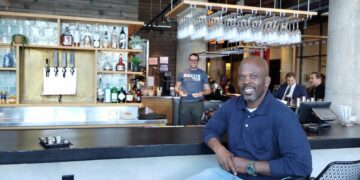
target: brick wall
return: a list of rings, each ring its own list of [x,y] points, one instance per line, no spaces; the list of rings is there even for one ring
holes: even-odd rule
[[[176,53],[177,45],[176,32],[177,34],[176,27],[176,22],[166,22],[166,25],[171,25],[171,28],[153,28],[149,30],[142,30],[139,35],[144,39],[148,39],[150,43],[150,50],[149,57],[155,57],[159,59],[160,56],[165,56],[169,57],[169,65],[168,63],[169,72],[171,72],[171,76],[172,86],[175,86],[176,76],[175,78],[176,72]],[[146,23],[148,22],[160,12],[160,7],[163,8],[168,5],[169,1],[162,0],[160,5],[160,0],[151,0],[153,1],[145,0],[139,0],[139,21],[143,21]],[[160,85],[160,78],[159,65],[155,66],[150,66],[149,71],[149,76],[155,76],[155,85],[158,86]],[[161,20],[161,18],[158,19]]]

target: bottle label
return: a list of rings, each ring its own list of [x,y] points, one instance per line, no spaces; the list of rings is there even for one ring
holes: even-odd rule
[[[117,65],[117,66],[116,70],[119,71],[125,71],[125,66],[123,65]]]
[[[112,93],[111,96],[111,101],[113,102],[117,102],[117,93]]]
[[[64,35],[63,38],[63,45],[66,46],[71,46],[72,44],[72,36],[66,35]]]
[[[113,49],[117,48],[117,44],[114,40],[112,43],[112,48],[115,48]]]
[[[91,40],[90,36],[85,36],[85,40],[84,38],[85,42],[85,47],[91,47]]]
[[[126,101],[131,102],[133,102],[133,95],[127,95],[126,97]]]
[[[121,92],[118,96],[119,100],[122,101],[127,97],[122,93]]]
[[[100,41],[98,40],[94,40],[94,48],[99,48],[100,46]]]
[[[74,43],[80,43],[80,32],[79,31],[75,31],[74,36]]]

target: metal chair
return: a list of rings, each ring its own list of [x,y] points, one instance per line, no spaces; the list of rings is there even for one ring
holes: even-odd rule
[[[316,178],[312,178],[310,179],[319,180],[360,180],[360,160],[356,161],[337,161],[329,163]]]

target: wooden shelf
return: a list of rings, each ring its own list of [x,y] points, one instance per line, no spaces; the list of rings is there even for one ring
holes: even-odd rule
[[[0,11],[0,16],[8,16],[12,17],[29,18],[40,19],[44,19],[63,22],[72,22],[76,21],[92,23],[114,24],[128,25],[129,37],[133,34],[133,33],[139,29],[144,26],[144,22],[139,21],[119,20],[112,19],[94,18],[75,17],[69,16],[50,15],[44,14],[26,13],[10,12],[4,11]]]
[[[26,45],[25,48],[31,48],[48,49],[56,49],[73,50],[91,51],[108,51],[123,52],[136,53],[140,53],[143,51],[141,50],[125,49],[121,49],[103,48],[79,47],[67,46],[63,46],[45,45]]]
[[[0,71],[16,71],[16,68],[12,67],[0,67]]]
[[[123,52],[134,53],[134,54],[138,53],[142,53],[142,50],[134,49],[120,49],[104,48],[97,48],[94,50],[99,51],[110,51]]]
[[[20,105],[18,104],[0,104],[0,107],[17,107]]]
[[[10,43],[0,43],[0,47],[10,47],[11,46]]]
[[[80,107],[84,106],[89,107],[95,107],[114,106],[142,106],[142,103],[99,103],[83,102],[85,103],[77,102],[65,102],[61,103],[55,102],[33,102],[35,103],[27,102],[23,102],[25,103],[15,104],[0,104],[0,107],[35,107],[33,106],[42,107]]]
[[[143,72],[139,72],[127,71],[99,71],[96,73],[101,74],[124,74],[139,75],[143,75]]]
[[[13,71],[16,75],[16,104],[0,104],[0,107],[7,107],[56,106],[140,106],[142,103],[127,103],[123,104],[117,103],[96,103],[97,89],[97,79],[100,74],[123,74],[126,80],[135,75],[143,75],[145,72],[138,72],[126,71],[122,72],[110,71],[97,71],[99,54],[106,52],[112,54],[119,53],[130,58],[130,56],[138,53],[142,53],[143,49],[121,49],[103,48],[83,47],[61,46],[60,44],[46,45],[27,44],[27,45],[18,44],[12,45],[9,43],[0,43],[0,47],[6,49],[11,48],[15,50],[18,62],[16,68],[0,68],[0,72]],[[75,96],[63,96],[62,103],[57,102],[58,96],[41,96],[41,88],[36,88],[42,86],[41,80],[43,77],[42,71],[39,67],[43,68],[46,58],[50,58],[50,63],[52,59],[52,50],[65,51],[75,51],[77,60],[84,59],[88,62],[76,65],[78,71],[77,92]],[[94,25],[99,24],[110,26],[114,25],[119,26],[123,26],[128,28],[128,38],[132,35],[134,31],[144,26],[144,22],[135,21],[95,18],[89,18],[65,16],[40,14],[10,12],[0,11],[0,17],[6,17],[27,20],[44,20],[56,23],[57,31],[53,38],[53,42],[60,41],[62,23],[73,23],[78,22],[82,24],[90,24]],[[39,81],[32,82],[31,79],[39,79]],[[79,63],[79,61],[74,62]]]

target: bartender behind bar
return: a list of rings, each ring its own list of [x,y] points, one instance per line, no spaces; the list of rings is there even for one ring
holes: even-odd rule
[[[189,68],[184,69],[179,75],[175,87],[175,92],[179,94],[180,96],[179,115],[180,125],[196,125],[200,124],[200,123],[204,109],[204,95],[208,95],[211,92],[206,72],[198,68],[199,57],[197,53],[193,53],[189,55]]]

